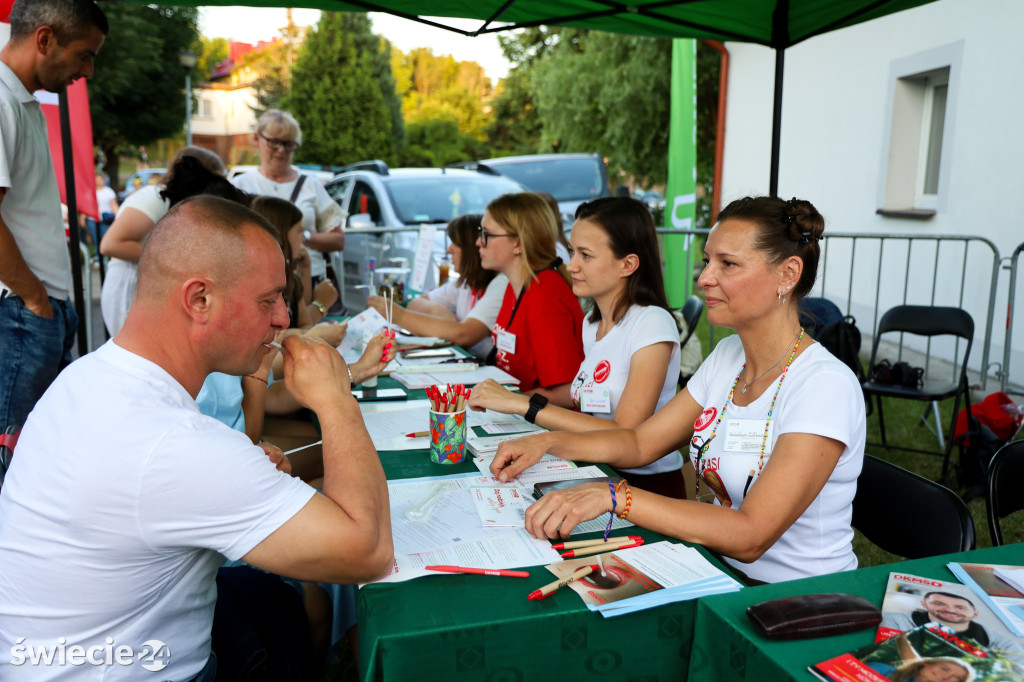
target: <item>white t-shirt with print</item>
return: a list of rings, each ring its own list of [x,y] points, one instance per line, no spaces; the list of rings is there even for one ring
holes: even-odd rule
[[[779,391],[765,453],[766,463],[779,437],[786,433],[806,433],[834,439],[845,445],[838,463],[818,496],[782,537],[755,562],[744,563],[728,558],[724,560],[757,580],[775,582],[853,569],[858,565],[852,549],[852,503],[863,461],[866,433],[865,403],[859,383],[850,369],[816,342],[793,361]],[[686,385],[693,399],[705,409],[694,425],[694,440],[702,444],[715,433],[699,464],[705,479],[718,477],[715,503],[736,509],[742,504],[748,479],[756,486],[761,443],[777,381],[749,405],[740,407],[730,402],[723,416],[721,409],[746,358],[738,335],[723,339]],[[690,442],[690,460],[697,464],[697,444]],[[745,440],[738,436],[742,432],[749,434]]]
[[[460,322],[468,318],[479,320],[488,330],[492,329],[500,311],[508,281],[506,275],[498,274],[489,284],[482,295],[478,297],[470,288],[458,286],[458,280],[450,281],[429,292],[429,300],[448,309],[454,313]],[[493,337],[489,332],[485,338],[467,350],[477,358],[485,359],[493,347]]]
[[[582,333],[585,358],[571,386],[571,396],[574,403],[583,412],[611,421],[627,382],[632,356],[639,350],[657,343],[666,342],[673,344],[656,408],[661,409],[675,394],[679,374],[680,340],[674,317],[667,311],[659,307],[634,305],[600,341],[596,339],[598,324],[585,319]],[[661,473],[680,469],[683,462],[681,455],[675,451],[643,467],[620,470],[627,473],[646,474]]]
[[[188,680],[202,669],[210,653],[216,573],[226,558],[240,559],[301,510],[316,492],[308,485],[279,471],[246,436],[201,413],[187,391],[161,367],[111,342],[71,364],[51,385],[27,419],[0,500],[0,652],[0,679],[65,679],[72,667],[25,665],[18,673],[6,667],[14,641],[24,637],[24,645],[53,647],[64,637],[67,646],[104,647],[108,637],[139,652],[147,640],[161,640],[171,652],[168,666],[152,679]],[[112,681],[150,679],[137,658],[132,665],[84,665],[73,668],[77,679]]]
[[[315,176],[308,174],[294,202],[303,214],[302,229],[312,232],[327,232],[339,227],[344,228],[346,214],[330,196],[324,187]],[[237,187],[251,194],[273,196],[289,201],[298,178],[287,182],[277,182],[268,178],[256,169],[236,176],[230,181]],[[307,248],[311,261],[311,276],[323,278],[326,274],[326,261],[323,253],[313,248]]]

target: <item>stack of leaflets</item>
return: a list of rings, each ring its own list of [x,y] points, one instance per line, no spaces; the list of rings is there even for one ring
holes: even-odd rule
[[[603,568],[573,582],[568,585],[580,595],[590,610],[599,612],[605,617],[612,617],[655,607],[663,604],[693,599],[708,595],[741,590],[743,586],[713,565],[693,547],[662,540],[656,543],[600,554]],[[546,567],[560,579],[572,574],[582,567],[599,564],[595,555],[562,561]]]
[[[481,367],[472,361],[467,363],[433,364],[419,368],[410,369],[403,367],[401,372],[392,370],[392,377],[410,389],[420,389],[435,385],[454,384],[462,384],[466,386],[472,386],[482,382],[488,378],[502,384],[518,384],[520,380],[496,367],[490,366]]]
[[[1019,637],[1024,637],[1024,595],[1019,589],[1002,578],[999,574],[1012,578],[1021,567],[1004,565],[957,563],[952,562],[946,565],[952,573],[966,585],[999,617],[1009,630]]]
[[[470,453],[478,457],[493,457],[501,443],[545,431],[543,428],[520,419],[516,421],[497,423],[487,423],[480,425],[472,425],[467,431],[467,447]]]
[[[1005,682],[1024,681],[1024,670],[1018,660],[992,650],[936,622],[929,622],[899,635],[812,666],[808,669],[820,679],[832,682],[881,682],[939,680],[962,682]]]

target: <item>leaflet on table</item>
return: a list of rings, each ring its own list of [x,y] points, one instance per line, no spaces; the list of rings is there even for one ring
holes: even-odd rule
[[[518,379],[496,367],[490,366],[483,366],[471,371],[456,371],[449,369],[435,373],[394,373],[394,378],[407,387],[413,389],[418,389],[433,385],[452,383],[456,383],[473,386],[489,378],[503,384],[519,384]],[[457,364],[449,367],[459,367]]]
[[[394,450],[421,449],[429,447],[429,437],[408,438],[407,433],[424,432],[429,429],[429,401],[425,399],[401,402],[392,402],[360,403],[360,410],[368,432],[373,442],[375,449],[379,451]]]
[[[826,682],[885,682],[895,680],[971,680],[975,682],[1003,682],[1024,681],[1024,670],[1017,662],[954,632],[939,623],[933,622],[915,628],[903,634],[827,660],[810,667],[809,671]]]
[[[742,585],[714,566],[697,550],[682,544],[662,541],[656,543],[602,554],[603,572],[597,571],[568,585],[579,594],[590,610],[599,611],[607,618],[666,604],[718,593],[738,591]],[[546,568],[560,578],[566,577],[582,567],[599,563],[594,555],[554,563]]]
[[[998,566],[993,569],[997,578],[1002,580],[1018,591],[1024,593],[1024,567],[1012,566]]]
[[[358,359],[364,346],[364,337],[368,335],[372,336],[377,334],[388,326],[385,318],[373,308],[367,308],[366,310],[348,320],[348,326],[346,334],[338,348],[348,363]]]
[[[951,581],[945,581],[893,571],[889,576],[881,609],[882,621],[876,633],[876,642],[895,636],[937,618],[949,624],[959,619],[960,624],[955,626],[961,634],[1002,653],[1024,658],[1024,638],[1016,637],[987,605],[966,585]]]
[[[1017,637],[1024,637],[1024,594],[997,577],[994,572],[996,568],[1013,570],[1020,567],[988,564],[976,564],[951,562],[946,565],[957,578],[972,589],[996,614]]]
[[[416,554],[396,554],[391,568],[386,575],[373,582],[398,582],[426,575],[443,575],[424,569],[429,565],[454,565],[490,569],[507,569],[543,565],[559,560],[559,553],[553,549],[548,541],[533,538],[523,529],[517,529],[483,539],[435,551]]]
[[[479,456],[493,456],[501,443],[517,439],[543,431],[542,429],[527,430],[494,435],[480,435],[486,433],[483,426],[477,427],[471,426],[467,433],[467,447],[472,454]]]
[[[568,466],[564,467],[552,462],[557,467],[534,471],[529,469],[517,476],[513,484],[504,484],[484,470],[485,475],[475,482],[473,499],[476,505],[481,523],[498,527],[513,525],[522,528],[526,510],[535,500],[532,491],[533,486],[538,483],[560,480],[599,478],[605,475],[597,466],[580,467]],[[603,532],[607,526],[607,517],[603,516],[580,524],[573,528],[570,535],[594,532]],[[611,529],[618,529],[634,526],[632,522],[614,517]]]
[[[479,477],[475,472],[445,476],[395,480],[388,482],[393,540],[396,554],[410,554],[436,551],[487,539],[497,534],[512,532],[508,529],[482,527],[470,490],[470,485]],[[441,494],[416,521],[406,514],[423,498],[435,490],[436,483],[445,487]]]
[[[516,482],[526,482],[531,488],[534,480],[550,480],[547,474],[564,470],[576,468],[576,463],[551,455],[546,454],[537,463],[521,472],[515,479]],[[498,484],[498,479],[492,477],[490,467],[494,457],[492,454],[474,458],[474,463],[480,472]]]

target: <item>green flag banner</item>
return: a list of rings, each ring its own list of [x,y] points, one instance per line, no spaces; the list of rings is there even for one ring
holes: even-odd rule
[[[694,228],[696,200],[696,41],[691,39],[674,39],[672,53],[672,75],[668,173],[666,196],[665,227],[687,229]],[[689,235],[664,235],[662,252],[665,263],[665,281],[670,304],[680,308],[693,289],[693,256],[691,246],[693,237]]]

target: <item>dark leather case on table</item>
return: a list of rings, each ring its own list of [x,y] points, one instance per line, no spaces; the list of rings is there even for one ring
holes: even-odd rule
[[[841,593],[792,596],[759,603],[747,608],[747,614],[763,635],[772,639],[803,639],[835,635],[876,626],[880,623],[882,618],[880,610],[870,602],[859,596]]]

